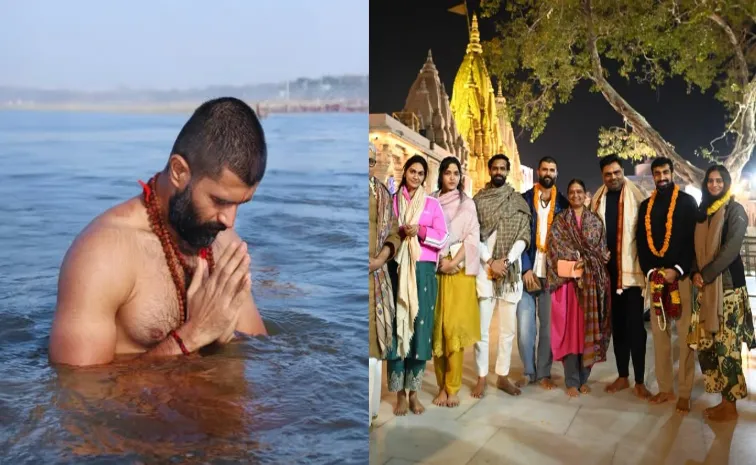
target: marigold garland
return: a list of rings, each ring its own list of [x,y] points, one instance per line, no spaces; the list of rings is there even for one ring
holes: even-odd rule
[[[547,222],[547,233],[551,228],[555,212],[557,191],[556,186],[552,186],[550,195],[549,212]],[[537,250],[544,254],[547,253],[547,245],[541,243],[540,226],[540,221],[536,220],[536,244]],[[541,201],[541,188],[539,184],[534,185],[534,202]]]
[[[651,301],[659,326],[662,331],[666,330],[667,322],[667,318],[675,320],[679,319],[681,315],[681,298],[679,288],[679,282],[676,281],[671,284],[667,283],[665,277],[664,269],[655,269],[650,276],[651,288]]]
[[[712,203],[707,209],[707,216],[710,216],[714,214],[724,205],[731,199],[731,193],[728,189],[728,192],[720,199]]]
[[[673,226],[673,216],[679,193],[679,186],[675,185],[673,191],[670,205],[668,209],[665,227],[666,228],[663,245],[661,251],[656,249],[653,239],[651,224],[651,213],[658,191],[654,190],[650,197],[645,216],[646,237],[649,248],[652,254],[660,258],[664,257],[669,248]]]

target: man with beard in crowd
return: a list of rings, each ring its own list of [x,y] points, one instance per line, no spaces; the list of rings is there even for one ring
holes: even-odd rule
[[[556,160],[551,157],[544,157],[539,161],[537,170],[538,182],[535,186],[523,194],[531,215],[530,228],[530,245],[522,255],[523,280],[525,285],[525,291],[517,307],[517,330],[518,347],[524,368],[524,379],[518,382],[518,387],[538,382],[544,389],[551,390],[556,386],[551,379],[552,356],[551,341],[551,293],[547,290],[546,275],[547,237],[555,215],[570,206],[565,196],[560,193],[555,185],[558,174]]]
[[[265,172],[267,152],[263,131],[255,112],[246,104],[235,98],[220,98],[203,103],[191,116],[178,135],[165,168],[142,186],[142,193],[108,210],[93,220],[77,237],[67,253],[60,271],[56,312],[51,330],[49,356],[52,362],[80,366],[106,364],[123,355],[138,355],[145,358],[192,354],[204,346],[231,341],[235,331],[252,335],[267,334],[252,296],[247,246],[233,229],[238,206],[251,200]]]
[[[475,356],[478,373],[478,381],[472,392],[473,397],[480,398],[484,394],[489,367],[489,331],[494,310],[498,308],[499,338],[495,369],[498,376],[497,387],[510,395],[519,395],[521,391],[508,380],[516,322],[516,306],[523,292],[520,255],[530,242],[530,217],[529,210],[523,198],[505,181],[510,169],[509,159],[504,154],[496,154],[489,160],[488,165],[491,181],[474,196],[480,227],[480,256],[481,266],[477,279],[477,289],[480,309],[481,341],[475,344]]]
[[[659,393],[649,399],[651,403],[658,404],[675,400],[673,381],[673,353],[671,343],[671,326],[676,321],[677,339],[680,354],[677,411],[684,414],[690,411],[690,400],[695,372],[695,362],[693,350],[686,344],[692,315],[692,291],[689,273],[694,261],[694,234],[698,207],[694,198],[673,182],[674,170],[672,160],[660,156],[652,162],[651,169],[656,188],[649,199],[644,200],[639,207],[636,237],[638,256],[641,268],[647,277],[651,307],[651,323],[655,354],[655,364]]]
[[[631,180],[625,178],[622,160],[616,155],[612,154],[602,158],[599,164],[601,169],[604,184],[593,197],[591,209],[599,215],[605,224],[606,240],[611,257],[607,265],[610,278],[612,331],[618,378],[605,388],[606,392],[613,393],[629,388],[629,367],[631,356],[634,370],[634,395],[642,399],[647,399],[652,396],[645,385],[645,362],[647,335],[643,318],[645,276],[640,266],[635,237],[638,220],[638,209],[645,196]]]

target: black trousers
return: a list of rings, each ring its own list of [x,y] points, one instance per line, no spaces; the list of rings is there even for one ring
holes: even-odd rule
[[[623,290],[622,295],[618,295],[612,284],[611,304],[612,308],[612,333],[614,341],[614,350],[619,377],[629,378],[629,363],[632,356],[634,374],[636,383],[644,384],[645,362],[647,334],[643,319],[644,303],[640,287],[633,287]]]

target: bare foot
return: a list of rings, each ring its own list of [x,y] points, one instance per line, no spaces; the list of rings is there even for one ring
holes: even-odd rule
[[[459,405],[460,401],[459,397],[455,394],[450,394],[446,403],[446,406],[452,408],[456,407]]]
[[[591,391],[590,387],[586,384],[585,384],[581,386],[579,390],[581,394],[587,394],[591,392]]]
[[[675,400],[676,396],[672,393],[666,393],[660,392],[649,399],[649,402],[653,404],[661,404],[666,402]]]
[[[486,386],[486,377],[479,377],[476,385],[471,392],[471,396],[479,399],[483,397],[485,392]]]
[[[497,382],[497,388],[512,396],[518,396],[521,394],[521,390],[514,385],[509,381],[507,377],[503,376],[499,376]]]
[[[678,401],[676,406],[676,410],[678,413],[685,414],[689,413],[691,409],[690,400],[690,399],[680,397]]]
[[[432,403],[435,405],[440,406],[446,406],[447,404],[447,393],[444,389],[440,389],[440,390],[437,396],[433,399]]]
[[[516,380],[515,386],[519,388],[522,388],[535,383],[535,381],[528,376],[525,376],[517,381]]]
[[[633,392],[635,396],[639,398],[644,400],[648,400],[651,396],[651,394],[645,386],[646,385],[642,384],[636,383],[633,388]]]
[[[572,398],[576,398],[579,397],[579,392],[577,388],[573,387],[569,387],[566,392],[568,396]]]
[[[552,390],[557,387],[555,383],[549,378],[542,378],[539,382],[539,384],[543,389],[548,390]]]
[[[618,378],[612,383],[605,388],[605,392],[610,393],[615,393],[630,387],[628,379],[629,378],[623,377]]]
[[[397,393],[397,401],[396,405],[394,409],[394,415],[399,416],[405,416],[408,412],[408,405],[407,401],[406,394],[402,393]]]
[[[715,406],[704,409],[703,413],[705,417],[708,417],[724,407],[725,402],[723,399],[720,403]]]
[[[734,421],[738,418],[738,414],[735,402],[723,402],[723,404],[720,404],[719,408],[711,412],[707,417],[710,420],[716,422],[723,422]]]
[[[418,396],[416,391],[411,391],[409,397],[409,406],[411,410],[415,414],[419,415],[425,412],[425,408],[419,400]]]

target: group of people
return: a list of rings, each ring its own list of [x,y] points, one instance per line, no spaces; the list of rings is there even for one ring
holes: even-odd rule
[[[721,393],[721,403],[704,411],[709,419],[723,421],[737,417],[736,401],[748,395],[740,355],[743,343],[756,349],[753,325],[740,250],[748,225],[746,211],[731,194],[731,176],[723,165],[710,166],[703,181],[701,205],[673,181],[674,165],[668,158],[655,158],[651,167],[656,188],[647,200],[638,187],[624,175],[622,159],[610,154],[599,161],[604,184],[588,204],[583,180],[570,180],[566,198],[557,188],[558,162],[547,156],[537,164],[538,183],[522,195],[506,183],[511,162],[501,153],[488,160],[490,180],[472,199],[464,193],[460,162],[452,156],[441,161],[436,191],[426,195],[428,164],[422,156],[411,157],[404,166],[402,179],[394,196],[374,175],[377,151],[369,147],[370,181],[369,291],[370,405],[371,420],[377,415],[381,386],[381,361],[386,359],[389,391],[397,393],[395,415],[420,414],[425,410],[418,397],[427,361],[433,360],[439,390],[433,404],[452,408],[459,404],[464,349],[473,346],[478,378],[470,393],[478,399],[485,394],[489,369],[489,331],[494,311],[498,312],[499,337],[495,363],[496,387],[511,395],[520,395],[523,387],[536,384],[549,391],[557,387],[552,378],[552,362],[563,362],[567,395],[574,397],[590,392],[588,381],[593,365],[605,361],[609,344],[613,335],[618,378],[604,389],[611,394],[631,387],[629,367],[632,359],[635,396],[657,404],[676,400],[677,412],[688,413],[695,372],[694,351],[698,351],[706,392]],[[652,395],[644,383],[647,334],[642,313],[649,307],[659,393]],[[524,368],[523,379],[510,380],[510,364],[515,336]],[[677,397],[673,381],[672,321],[676,324],[680,356]]]

